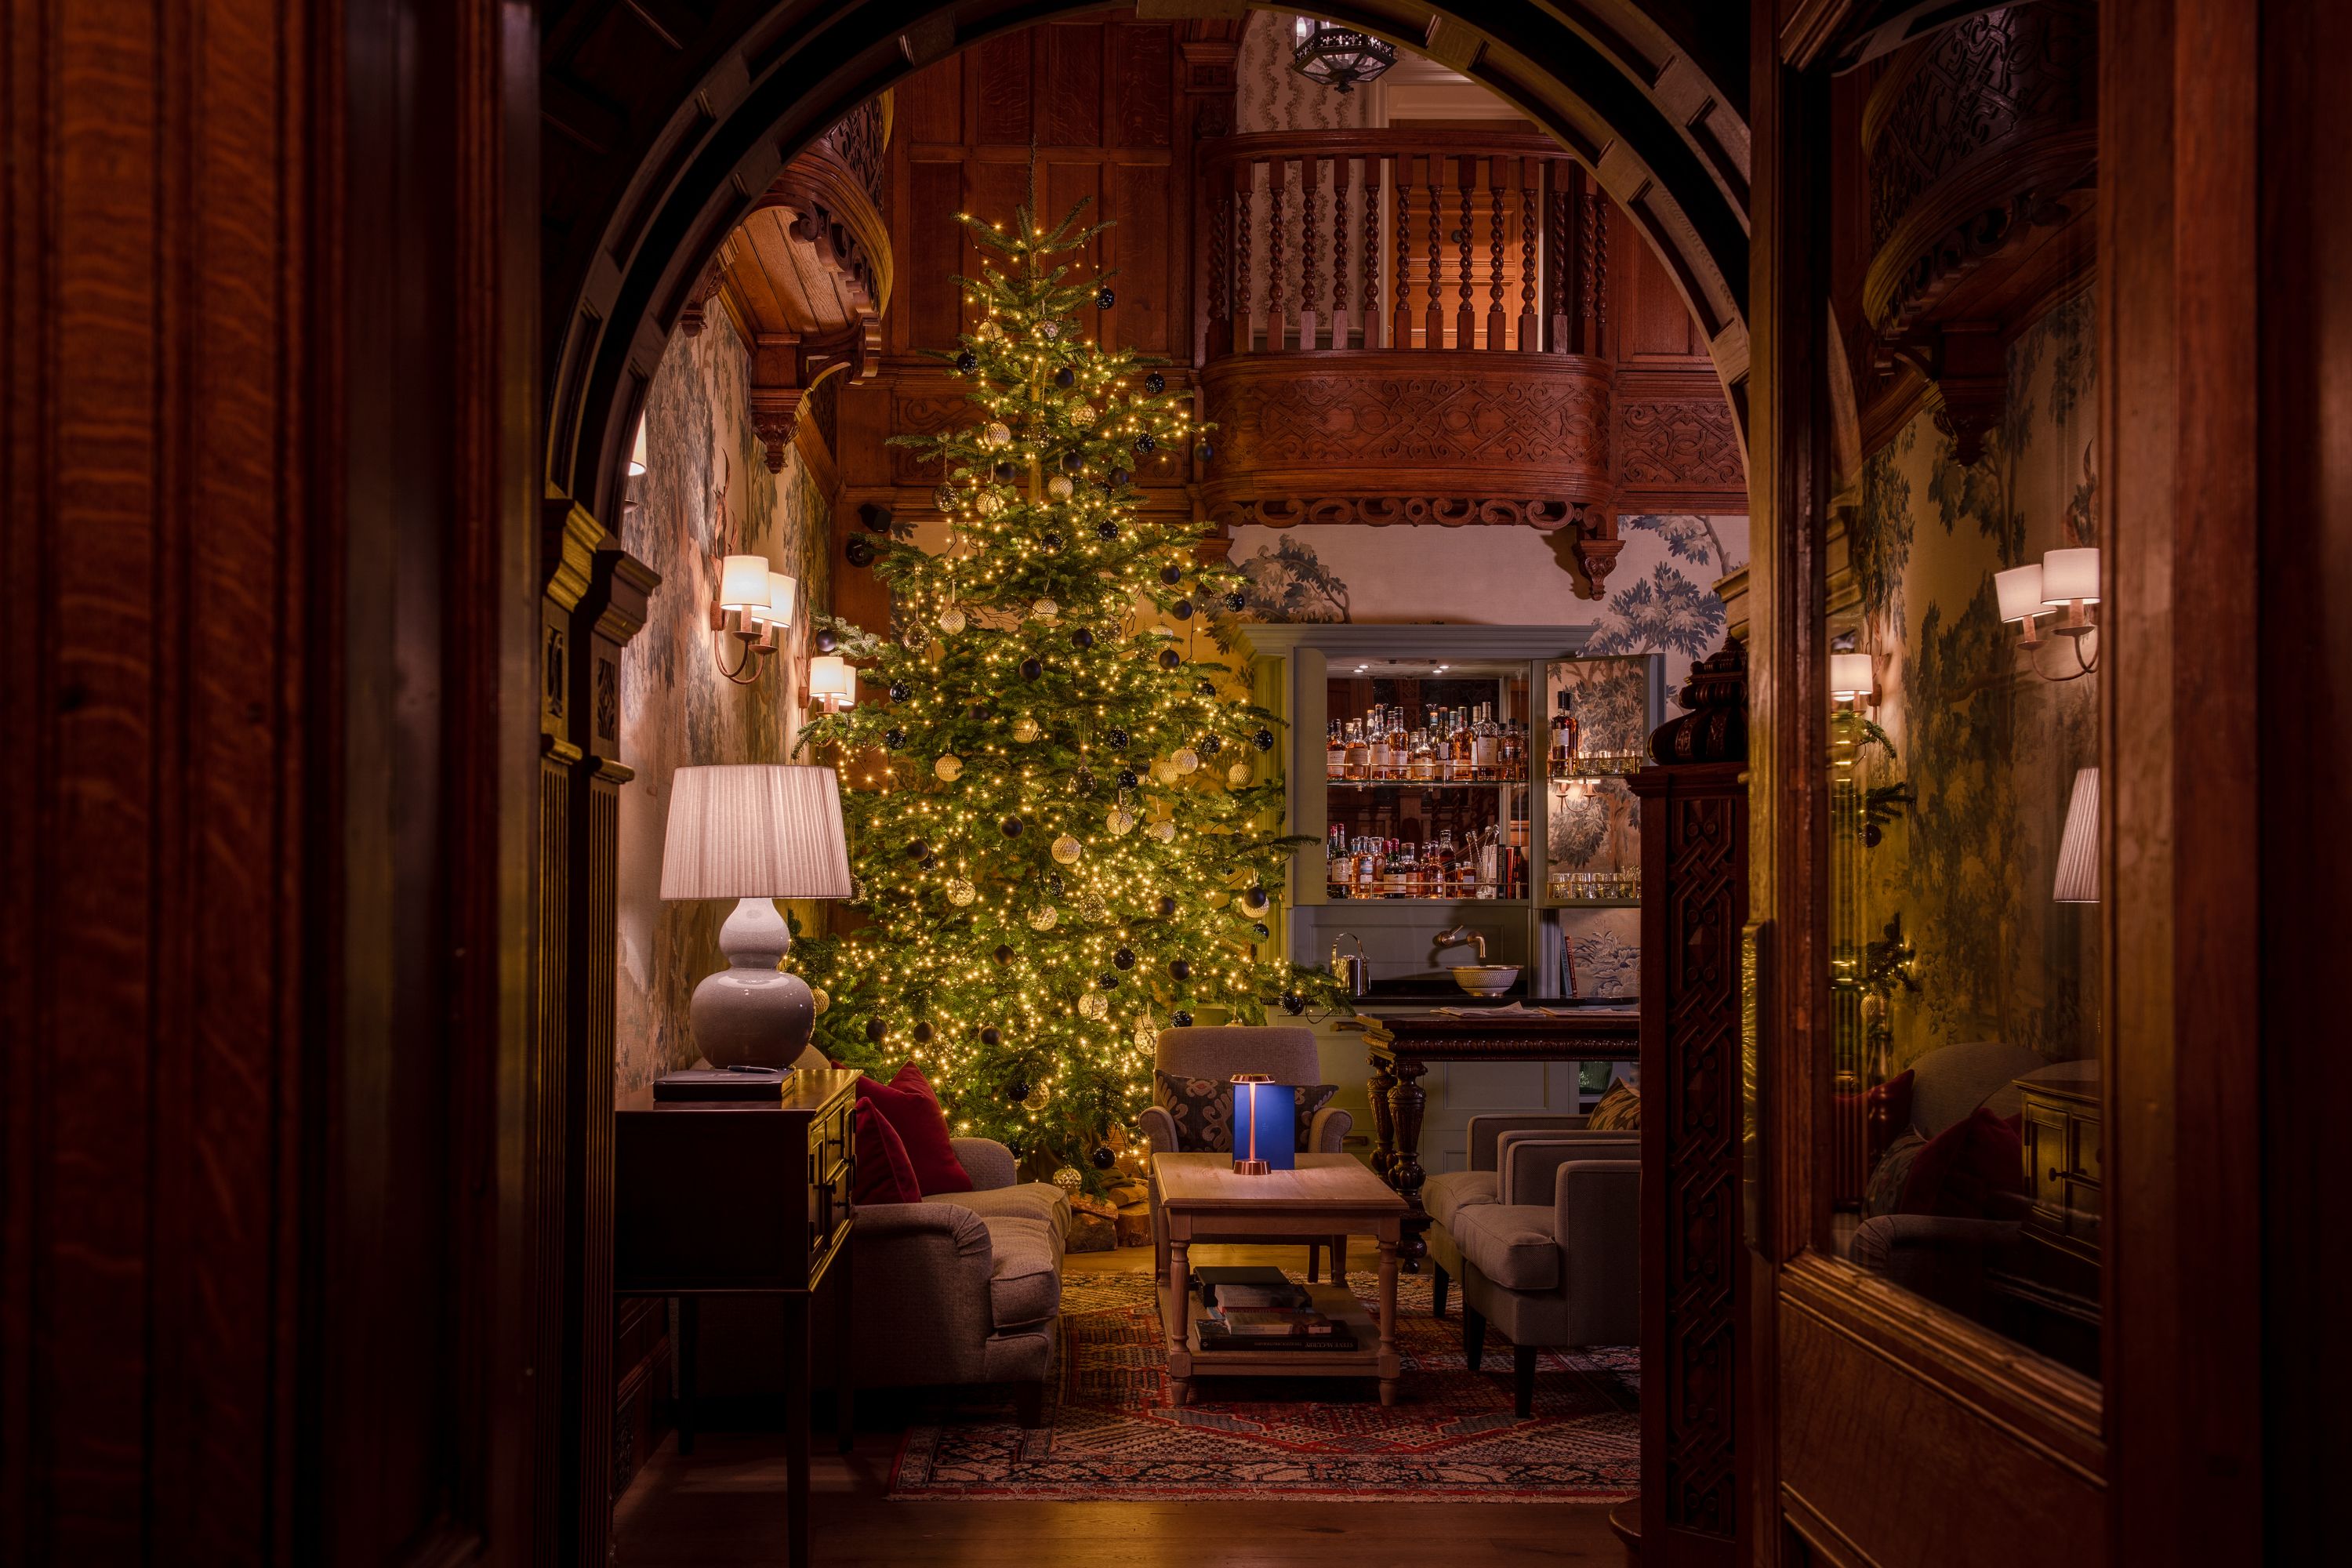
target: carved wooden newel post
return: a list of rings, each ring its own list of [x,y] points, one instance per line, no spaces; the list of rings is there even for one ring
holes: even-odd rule
[[[1642,1494],[1637,1509],[1643,1568],[1728,1568],[1746,1560],[1738,1539],[1739,1474],[1734,1402],[1739,1225],[1739,944],[1748,905],[1744,652],[1736,641],[1696,668],[1681,700],[1690,710],[1652,736],[1653,765],[1630,781],[1643,805],[1642,1165]]]

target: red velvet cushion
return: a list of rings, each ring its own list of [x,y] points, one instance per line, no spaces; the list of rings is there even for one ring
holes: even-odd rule
[[[1834,1199],[1849,1206],[1861,1201],[1869,1174],[1895,1139],[1911,1127],[1914,1073],[1909,1068],[1859,1096],[1848,1093],[1832,1094]]]
[[[872,1100],[861,1098],[856,1106],[856,1181],[854,1196],[858,1205],[918,1202],[923,1194],[903,1141]]]
[[[902,1142],[921,1194],[972,1191],[972,1183],[952,1151],[946,1117],[924,1074],[909,1060],[887,1085],[864,1075],[856,1088],[860,1102],[870,1100],[887,1121]]]
[[[2031,1189],[2023,1167],[2020,1117],[2001,1118],[1981,1106],[1968,1118],[1948,1129],[1921,1149],[1904,1184],[1899,1212],[1955,1217],[2016,1218]]]

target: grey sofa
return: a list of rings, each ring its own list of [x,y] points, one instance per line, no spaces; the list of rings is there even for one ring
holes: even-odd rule
[[[1009,1384],[1024,1426],[1043,1425],[1045,1395],[1057,1362],[1062,1262],[1071,1211],[1066,1194],[1050,1184],[1021,1182],[1012,1152],[992,1139],[955,1138],[950,1144],[975,1187],[972,1192],[930,1194],[919,1203],[861,1205],[856,1214],[848,1258],[855,1376],[858,1387]]]
[[[1156,1050],[1156,1068],[1174,1076],[1224,1080],[1244,1073],[1265,1073],[1278,1084],[1314,1085],[1324,1081],[1313,1032],[1304,1026],[1171,1028],[1159,1034]],[[1307,1152],[1339,1154],[1353,1120],[1349,1111],[1328,1105],[1317,1112],[1309,1125]],[[1177,1126],[1165,1110],[1156,1105],[1143,1110],[1139,1121],[1152,1155],[1178,1152]],[[1156,1183],[1152,1184],[1149,1197],[1157,1277],[1167,1277],[1167,1245]],[[1308,1244],[1308,1279],[1317,1279],[1321,1247],[1332,1247],[1334,1276],[1345,1271],[1345,1237]],[[1242,1237],[1195,1237],[1196,1241],[1213,1242],[1253,1239]]]
[[[1474,1117],[1469,1123],[1469,1169],[1437,1175],[1424,1186],[1423,1198],[1433,1222],[1427,1238],[1434,1266],[1433,1310],[1444,1316],[1448,1281],[1459,1281],[1463,1294],[1465,1356],[1474,1373],[1482,1366],[1486,1325],[1494,1322],[1514,1344],[1515,1407],[1521,1417],[1530,1414],[1539,1349],[1639,1342],[1639,1134],[1632,1131],[1591,1131],[1580,1115],[1530,1113]]]

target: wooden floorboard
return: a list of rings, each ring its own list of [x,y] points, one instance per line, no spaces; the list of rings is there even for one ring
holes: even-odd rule
[[[1119,1502],[888,1500],[887,1490],[900,1433],[878,1427],[860,1430],[853,1453],[841,1457],[820,1432],[813,1470],[813,1558],[823,1568],[901,1568],[911,1563],[952,1568],[1372,1568],[1443,1563],[1454,1568],[1538,1563],[1618,1566],[1625,1561],[1601,1505],[1456,1502]],[[715,1568],[783,1561],[783,1444],[780,1433],[706,1431],[689,1458],[667,1444],[644,1468],[614,1511],[616,1568]],[[1196,1261],[1300,1266],[1304,1254],[1294,1247],[1198,1247]],[[1069,1273],[1148,1272],[1149,1249],[1129,1248],[1067,1258]],[[1361,1271],[1378,1257],[1368,1237],[1350,1241],[1350,1264]]]

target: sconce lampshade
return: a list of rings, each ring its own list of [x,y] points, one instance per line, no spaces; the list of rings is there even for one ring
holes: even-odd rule
[[[826,765],[730,764],[680,767],[672,775],[660,896],[667,900],[710,899],[846,899],[851,883],[835,773]]]
[[[748,612],[751,620],[759,624],[772,624],[782,629],[792,626],[797,593],[797,579],[787,574],[769,571],[769,603],[764,606],[754,606]]]
[[[855,700],[855,675],[842,657],[835,655],[821,655],[811,659],[808,673],[808,695],[812,700],[847,705]]]
[[[730,611],[767,610],[771,605],[770,566],[765,557],[757,555],[728,555],[722,561],[719,602],[722,608]]]
[[[2044,612],[2043,591],[2044,570],[2042,563],[2033,563],[1997,573],[1994,579],[1999,603],[2000,618],[2005,622],[2027,622]]]
[[[1264,1174],[1272,1170],[1295,1169],[1297,1097],[1292,1086],[1274,1084],[1264,1075],[1237,1075],[1232,1081],[1234,1100],[1231,1121],[1234,1169],[1244,1174]]]
[[[2099,768],[2091,767],[2079,770],[2075,776],[2060,848],[2053,891],[2055,902],[2095,903],[2099,900],[2098,840],[2099,789]]]
[[[1871,656],[1865,653],[1835,653],[1831,656],[1830,679],[1832,697],[1841,702],[1870,697],[1875,689]]]
[[[641,416],[634,438],[632,456],[627,468],[628,477],[634,478],[643,476],[647,470],[647,442],[646,423]]]
[[[2094,547],[2054,550],[2046,553],[2042,563],[2043,604],[2062,606],[2076,600],[2089,605],[2099,601],[2101,586],[2099,552]]]

